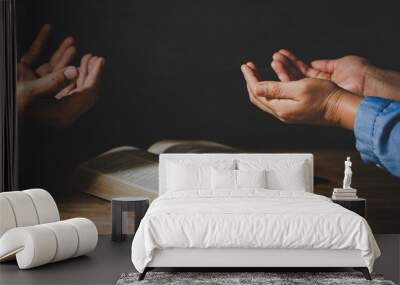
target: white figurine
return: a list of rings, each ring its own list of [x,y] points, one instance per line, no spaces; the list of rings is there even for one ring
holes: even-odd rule
[[[344,176],[343,183],[343,189],[352,189],[351,187],[352,175],[352,171],[351,166],[352,168],[352,163],[350,159],[350,157],[347,157],[346,161],[344,162],[345,166]]]
[[[346,161],[344,162],[345,166],[343,184],[343,188],[334,188],[332,195],[332,199],[335,200],[353,200],[358,198],[357,193],[357,189],[355,189],[351,187],[352,177],[352,163],[350,159],[350,157],[347,157]]]

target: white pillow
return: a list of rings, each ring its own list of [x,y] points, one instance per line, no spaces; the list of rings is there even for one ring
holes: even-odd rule
[[[222,189],[227,189],[231,190],[236,189],[236,184],[237,186],[236,179],[236,170],[222,169],[218,169],[212,168],[211,173],[211,189],[215,190]]]
[[[267,183],[266,172],[265,170],[232,170],[216,169],[212,168],[211,173],[211,188],[214,190],[224,189],[225,190],[229,189],[232,190],[238,190],[242,188],[266,188]]]
[[[210,167],[206,167],[186,166],[174,163],[170,163],[168,167],[168,189],[175,191],[180,191],[198,189],[205,189],[210,188],[209,179],[206,179],[209,175]]]
[[[267,171],[264,169],[260,170],[236,170],[236,176],[237,188],[267,188]]]
[[[166,178],[167,191],[174,191],[197,190],[211,190],[211,168],[220,169],[234,169],[237,161],[231,160],[222,160],[210,162],[195,162],[191,160],[178,160],[176,161],[168,161],[166,166],[167,168],[167,180]]]
[[[259,160],[241,159],[237,162],[239,170],[259,170],[266,169],[267,181],[267,188],[274,190],[303,191],[310,188],[309,186],[312,181],[309,181],[309,170],[306,161],[302,160]]]

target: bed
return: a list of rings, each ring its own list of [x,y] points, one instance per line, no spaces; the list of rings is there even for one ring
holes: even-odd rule
[[[140,274],[139,279],[143,279],[147,271],[156,268],[210,267],[237,268],[241,271],[245,268],[296,267],[351,267],[361,271],[367,279],[371,279],[370,275],[375,259],[379,257],[380,252],[370,228],[365,219],[333,202],[327,197],[313,194],[313,154],[161,154],[159,166],[159,196],[151,205],[137,230],[132,245],[132,262]]]

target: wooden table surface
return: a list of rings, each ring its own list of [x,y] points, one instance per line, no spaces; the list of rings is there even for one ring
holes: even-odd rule
[[[344,161],[347,156],[351,156],[353,163],[353,179],[352,186],[358,189],[358,195],[367,199],[367,219],[374,233],[381,233],[391,234],[400,233],[400,181],[378,167],[364,164],[355,150],[341,149],[330,150],[325,149],[309,151],[301,150],[294,151],[292,150],[286,152],[312,152],[314,157],[315,193],[321,195],[330,196],[334,187],[340,187],[342,183],[344,168]],[[62,219],[77,217],[86,217],[94,221],[98,228],[100,234],[111,234],[111,203],[107,201],[82,193],[77,193],[71,188],[69,193],[61,197],[56,197]],[[261,152],[285,152],[284,150],[277,151],[265,150]]]

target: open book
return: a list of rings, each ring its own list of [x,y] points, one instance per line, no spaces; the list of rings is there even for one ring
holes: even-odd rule
[[[115,197],[130,196],[142,196],[147,197],[151,200],[155,199],[158,195],[158,154],[165,153],[231,153],[238,152],[239,150],[229,146],[213,142],[205,141],[171,141],[160,141],[150,146],[147,151],[131,146],[124,146],[112,149],[98,156],[79,165],[76,170],[73,176],[72,181],[74,187],[78,188],[82,191],[103,199],[110,200]]]

